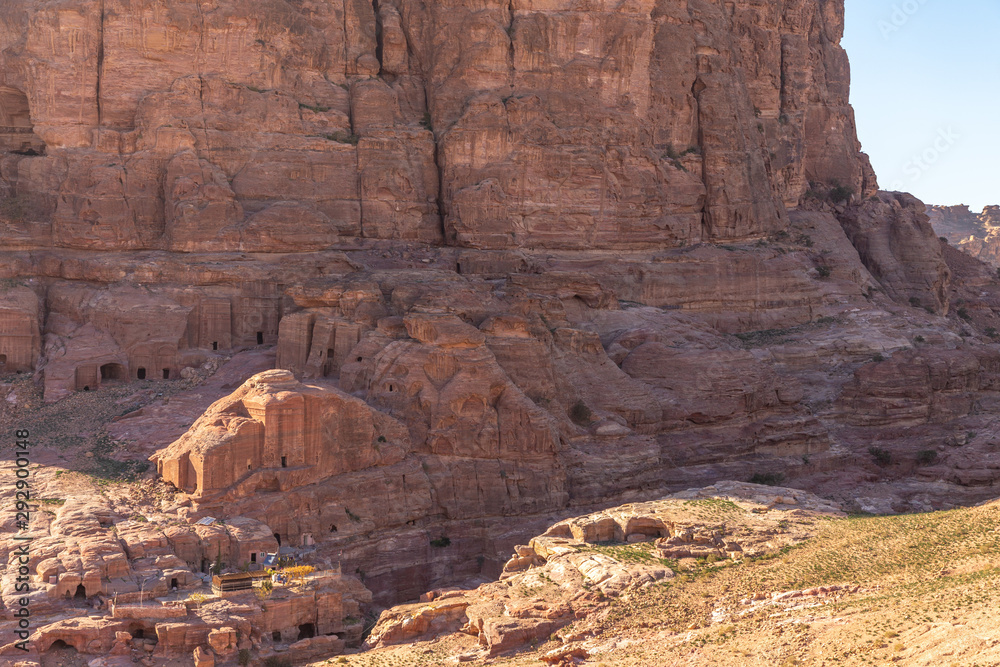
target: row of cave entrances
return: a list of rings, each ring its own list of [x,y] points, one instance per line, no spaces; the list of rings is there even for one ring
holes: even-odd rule
[[[100,369],[102,383],[105,381],[126,380],[126,370],[121,364],[113,363],[102,365]],[[138,367],[136,375],[139,380],[147,379],[147,369],[143,367]],[[162,379],[170,379],[170,369],[164,368],[162,372]]]
[[[128,374],[126,369],[122,364],[116,363],[108,363],[100,366],[100,378],[102,383],[112,381],[126,381]],[[136,379],[141,380],[152,379],[152,374],[144,367],[140,367],[136,369]],[[162,379],[167,380],[171,379],[171,370],[168,368],[162,368],[161,373]],[[264,345],[264,333],[259,331],[256,334],[257,345]],[[0,367],[6,364],[6,355],[0,355]],[[213,351],[219,351],[219,343],[213,340],[212,345]],[[91,391],[90,385],[84,385],[82,391]]]
[[[122,364],[114,363],[110,363],[100,366],[100,378],[101,384],[110,382],[127,381],[127,372],[125,368]],[[150,375],[145,367],[139,367],[136,372],[136,378],[140,380],[151,379]],[[171,372],[169,368],[164,368],[162,371],[162,379],[166,380],[171,378]],[[92,389],[90,385],[83,385],[82,391],[89,391]]]
[[[158,639],[155,630],[155,626],[151,623],[133,622],[127,629],[128,633],[135,639],[152,639],[155,643]],[[72,654],[78,654],[79,650],[73,645],[62,639],[56,639],[46,647],[39,647],[44,652],[61,652],[65,658]]]

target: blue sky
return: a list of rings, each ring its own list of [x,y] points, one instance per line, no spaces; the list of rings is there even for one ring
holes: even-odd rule
[[[1000,4],[997,0],[846,0],[846,33],[842,45],[847,49],[852,68],[852,100],[863,150],[870,155],[882,189],[909,191],[927,203],[950,205],[965,203],[978,212],[986,204],[1000,204]]]

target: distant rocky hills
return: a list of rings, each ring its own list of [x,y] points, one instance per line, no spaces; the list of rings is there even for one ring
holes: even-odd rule
[[[980,214],[973,212],[969,206],[961,204],[954,206],[938,206],[928,205],[927,214],[936,233],[964,251],[995,266],[1000,264],[1000,205],[986,206]]]

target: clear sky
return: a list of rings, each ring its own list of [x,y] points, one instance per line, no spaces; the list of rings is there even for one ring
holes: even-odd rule
[[[870,155],[882,189],[909,191],[929,204],[969,204],[977,213],[986,204],[1000,204],[1000,0],[846,0],[846,30],[843,42],[852,63],[852,100],[863,150]]]

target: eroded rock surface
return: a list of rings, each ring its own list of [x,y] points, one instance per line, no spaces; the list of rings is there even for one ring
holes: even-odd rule
[[[685,572],[698,559],[722,564],[769,554],[807,539],[817,519],[845,516],[836,505],[803,491],[722,481],[713,486],[685,491],[658,501],[631,504],[559,522],[525,546],[518,546],[505,566],[500,582],[485,584],[473,591],[432,591],[419,603],[394,607],[382,613],[366,644],[381,647],[458,631],[478,637],[483,656],[492,656],[544,641],[570,623],[598,613],[614,600]]]

